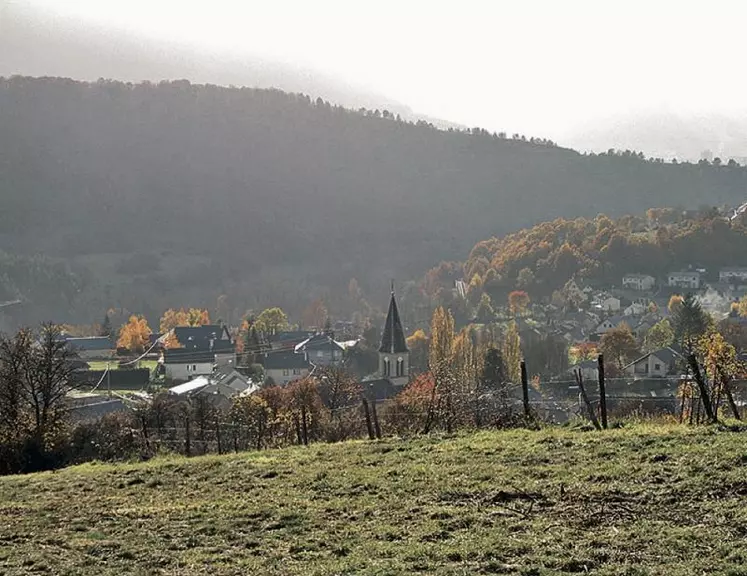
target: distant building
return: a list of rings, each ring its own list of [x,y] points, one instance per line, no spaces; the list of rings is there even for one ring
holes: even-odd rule
[[[747,268],[725,268],[719,271],[719,281],[725,283],[731,284],[747,282]]]
[[[623,287],[640,291],[647,291],[652,289],[655,284],[655,279],[653,276],[642,274],[626,274],[622,279],[622,283]]]
[[[409,382],[409,350],[407,346],[404,331],[399,314],[394,291],[392,289],[389,307],[379,349],[379,367],[378,372],[375,376],[364,379],[363,383],[364,393],[373,401],[379,401],[394,395],[404,387]]]
[[[649,378],[654,377],[661,378],[678,374],[677,366],[678,362],[682,360],[682,356],[672,348],[666,347],[647,354],[641,357],[624,367],[625,374],[639,378]]]
[[[104,360],[112,358],[115,352],[115,345],[109,337],[65,337],[65,341],[70,350],[76,353],[81,360]]]
[[[700,273],[696,271],[682,271],[678,272],[673,272],[669,273],[667,282],[669,287],[677,287],[697,290],[700,286]]]
[[[265,376],[277,385],[284,386],[290,382],[308,376],[312,368],[312,365],[307,358],[305,354],[291,351],[270,351],[263,356],[261,360],[265,371]]]
[[[308,360],[315,365],[322,366],[332,365],[340,363],[343,358],[344,346],[329,335],[322,333],[318,333],[295,346],[295,353],[304,354]]]

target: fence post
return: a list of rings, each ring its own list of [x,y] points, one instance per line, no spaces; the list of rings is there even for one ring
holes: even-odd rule
[[[377,439],[381,439],[381,431],[378,418],[376,407],[376,403],[375,401],[371,403],[371,407],[373,419],[375,434]]]
[[[373,440],[375,437],[370,414],[369,407],[367,399],[363,396],[362,401],[366,423],[369,439]]]
[[[188,413],[185,420],[185,450],[186,456],[191,456],[190,423],[190,417]]]
[[[598,355],[598,369],[599,389],[600,397],[601,419],[602,420],[601,424],[603,429],[608,429],[606,393],[605,370],[603,353]]]
[[[523,405],[525,418],[528,418],[530,415],[529,396],[528,387],[528,379],[527,372],[526,363],[523,359],[520,364],[521,374],[521,380],[523,399]]]
[[[221,436],[220,421],[216,419],[216,436],[218,453],[219,455],[223,453],[222,448]]]
[[[701,374],[699,365],[694,353],[691,352],[688,356],[688,362],[698,386],[705,415],[708,419],[709,423],[713,423],[717,422],[717,419],[712,408],[711,400],[708,392],[708,388]]]
[[[587,408],[589,418],[594,426],[597,430],[601,430],[601,427],[596,416],[593,408],[586,393],[583,383],[583,376],[581,370],[574,370],[574,375],[582,397]]]
[[[302,430],[303,442],[305,446],[308,446],[308,436],[307,421],[307,417],[306,408],[303,404],[301,410],[302,426]]]
[[[293,416],[294,423],[297,436],[297,440],[299,445],[303,443],[303,438],[299,420],[298,415],[294,413]]]

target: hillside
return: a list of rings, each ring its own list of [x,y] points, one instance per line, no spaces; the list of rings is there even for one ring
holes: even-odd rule
[[[642,426],[597,434],[570,430],[491,432],[447,439],[387,440],[374,443],[357,442],[223,456],[157,459],[144,464],[79,466],[52,473],[0,478],[0,542],[0,571],[9,575],[32,574],[291,574],[574,574],[742,574],[747,552],[743,498],[747,490],[743,433],[711,430]]]
[[[211,304],[219,294],[228,294],[235,311],[272,304],[286,305],[293,314],[321,293],[332,303],[355,277],[370,300],[385,291],[390,278],[415,278],[439,261],[460,258],[480,239],[510,232],[549,218],[625,214],[665,205],[690,207],[742,202],[747,182],[747,171],[741,168],[651,163],[634,156],[586,156],[544,143],[502,138],[483,131],[459,133],[399,121],[389,113],[360,114],[302,96],[270,91],[192,85],[187,82],[133,85],[114,82],[83,83],[60,79],[14,78],[0,82],[0,192],[4,202],[0,220],[0,249],[15,254],[43,253],[74,268],[88,281],[74,298],[37,301],[27,311],[54,310],[65,320],[97,318],[111,304],[156,316],[168,306]]]
[[[703,268],[707,270],[705,281],[718,281],[720,267],[747,266],[747,228],[744,217],[731,220],[711,209],[686,213],[669,208],[649,209],[646,215],[621,217],[613,219],[601,214],[595,218],[558,219],[542,223],[499,238],[494,237],[477,243],[463,264],[443,264],[429,271],[424,280],[425,289],[432,295],[452,286],[454,276],[463,273],[470,284],[470,290],[483,291],[502,302],[508,292],[517,288],[526,290],[535,298],[549,297],[573,278],[607,286],[620,284],[623,275],[631,273],[649,274],[662,281],[669,272],[689,268]]]

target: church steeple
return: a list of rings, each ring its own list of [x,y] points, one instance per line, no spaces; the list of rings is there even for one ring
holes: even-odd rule
[[[406,383],[409,373],[409,350],[406,343],[404,330],[400,318],[395,295],[393,282],[390,301],[379,350],[379,364],[381,376],[396,381],[401,384]]]
[[[394,289],[392,288],[390,302],[382,337],[379,352],[392,354],[401,353],[405,353],[409,351],[407,347],[403,329],[400,318],[396,301]]]

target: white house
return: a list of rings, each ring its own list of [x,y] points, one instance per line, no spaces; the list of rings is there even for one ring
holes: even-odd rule
[[[681,271],[679,272],[671,272],[668,276],[668,286],[673,287],[696,289],[700,288],[700,273],[696,271]]]
[[[601,301],[601,306],[602,310],[609,312],[615,312],[619,311],[621,307],[621,303],[620,299],[616,298],[617,297],[610,296]]]
[[[208,376],[212,373],[216,363],[216,357],[215,353],[209,351],[205,352],[201,351],[187,350],[178,348],[164,350],[163,361],[166,377],[175,381],[186,381],[191,380],[198,376]]]
[[[737,283],[742,283],[747,282],[747,268],[725,268],[719,271],[719,278],[720,282],[732,284]]]
[[[655,279],[653,276],[642,274],[626,274],[622,279],[622,283],[623,287],[640,291],[647,291],[652,289],[655,284]]]
[[[307,358],[306,354],[289,351],[271,351],[262,358],[262,362],[265,372],[266,379],[271,379],[276,385],[283,386],[294,380],[300,379],[309,375],[312,365]]]
[[[667,347],[647,354],[641,357],[624,367],[625,374],[639,378],[664,377],[675,374],[677,362],[683,358],[679,353],[672,349]]]
[[[646,313],[649,307],[639,302],[634,302],[623,310],[626,316],[640,316]]]

